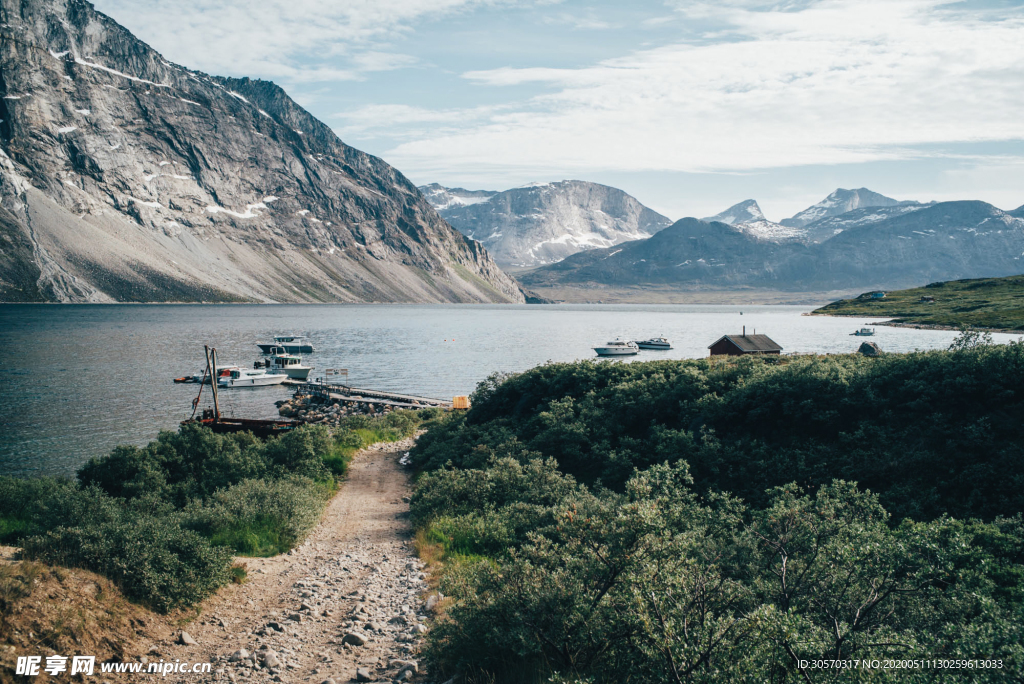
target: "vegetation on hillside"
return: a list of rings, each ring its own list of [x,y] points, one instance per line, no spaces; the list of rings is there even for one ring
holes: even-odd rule
[[[480,384],[471,410],[429,430],[411,454],[420,474],[411,509],[421,542],[446,561],[439,586],[447,598],[446,616],[428,635],[428,655],[440,673],[462,672],[470,681],[665,682],[940,681],[949,673],[926,668],[822,671],[808,664],[820,659],[897,660],[995,658],[1003,668],[971,671],[972,681],[1003,681],[1024,676],[1024,425],[1024,343],[997,347],[980,343],[957,351],[862,357],[551,364]]]
[[[79,470],[76,481],[58,478],[22,479],[0,476],[0,543],[22,545],[24,556],[51,564],[92,570],[114,581],[126,596],[161,611],[196,604],[224,584],[243,577],[231,569],[233,555],[266,556],[284,552],[298,544],[315,525],[355,451],[373,442],[398,440],[413,434],[421,419],[413,412],[394,412],[383,418],[349,417],[333,437],[323,426],[301,428],[265,442],[248,433],[218,435],[196,424],[183,425],[178,432],[164,431],[146,447],[119,446],[108,456],[90,461]]]
[[[962,326],[1006,330],[1024,330],[1024,275],[997,278],[971,279],[932,283],[924,287],[904,290],[887,291],[884,298],[875,299],[865,293],[856,298],[837,301],[815,310],[813,314],[889,318],[901,323],[958,328]]]

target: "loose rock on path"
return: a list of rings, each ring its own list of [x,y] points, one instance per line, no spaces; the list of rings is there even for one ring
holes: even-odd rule
[[[415,650],[430,621],[425,606],[427,586],[421,564],[415,555],[408,518],[409,478],[397,461],[413,445],[412,440],[374,445],[358,454],[350,467],[349,478],[329,505],[321,521],[304,544],[284,555],[266,559],[243,559],[248,567],[248,582],[226,588],[204,604],[202,616],[185,627],[195,644],[184,644],[178,632],[175,640],[155,645],[147,660],[212,662],[214,681],[253,684],[276,682],[382,682],[424,680],[422,668],[415,658]],[[186,681],[208,680],[210,675],[174,674],[158,679]]]

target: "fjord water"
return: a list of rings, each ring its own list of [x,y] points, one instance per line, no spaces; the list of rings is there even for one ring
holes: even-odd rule
[[[470,393],[478,382],[494,371],[520,371],[546,362],[595,358],[591,347],[619,336],[634,340],[662,334],[672,341],[674,350],[641,352],[634,360],[705,357],[708,345],[725,333],[756,332],[768,334],[790,352],[851,352],[865,339],[849,335],[869,320],[804,316],[808,306],[562,305],[549,306],[427,305],[4,305],[0,307],[0,337],[4,390],[0,397],[0,472],[13,475],[70,474],[90,457],[104,455],[116,444],[145,444],[162,429],[173,429],[190,414],[197,384],[174,385],[173,378],[202,371],[204,343],[217,347],[221,364],[251,365],[258,357],[257,342],[270,341],[276,333],[306,334],[318,351],[304,359],[315,368],[310,377],[321,376],[325,368],[348,368],[350,385],[444,398]],[[276,418],[275,402],[292,394],[286,386],[222,391],[221,409],[227,416]],[[956,333],[880,327],[872,339],[887,351],[945,348]],[[997,342],[1016,338],[1008,335],[995,335]]]

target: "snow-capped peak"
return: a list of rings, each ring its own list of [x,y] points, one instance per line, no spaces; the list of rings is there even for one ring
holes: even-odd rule
[[[752,199],[747,199],[730,207],[726,210],[713,216],[700,219],[706,222],[720,222],[729,225],[735,225],[755,221],[762,221],[766,220],[764,215],[756,201]]]

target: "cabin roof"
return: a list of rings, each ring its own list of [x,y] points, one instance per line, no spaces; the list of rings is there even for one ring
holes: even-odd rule
[[[707,348],[713,347],[723,340],[727,340],[744,352],[758,352],[781,351],[783,348],[766,335],[760,334],[751,334],[747,335],[725,335]]]

